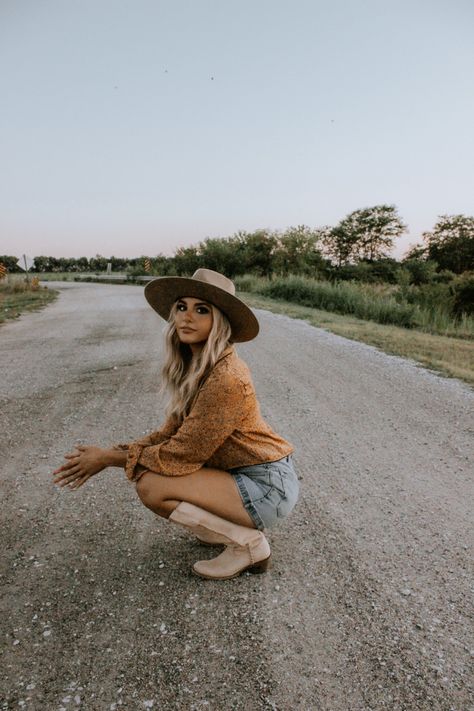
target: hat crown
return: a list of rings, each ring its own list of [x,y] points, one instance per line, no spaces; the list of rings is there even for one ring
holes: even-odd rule
[[[198,268],[192,276],[192,279],[206,283],[216,287],[234,296],[236,291],[234,283],[222,274],[206,268]]]

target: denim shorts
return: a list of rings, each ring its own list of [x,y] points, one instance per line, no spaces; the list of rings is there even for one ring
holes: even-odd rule
[[[254,465],[233,468],[228,471],[234,478],[238,487],[244,506],[258,529],[271,528],[288,515],[296,503],[299,491],[299,482],[293,466],[291,454],[277,461]]]

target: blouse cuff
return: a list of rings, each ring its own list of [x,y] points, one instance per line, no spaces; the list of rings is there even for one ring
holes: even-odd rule
[[[137,463],[144,447],[137,443],[132,443],[127,446],[128,454],[125,467],[125,471],[127,478],[131,481],[138,481],[138,480],[146,469]]]

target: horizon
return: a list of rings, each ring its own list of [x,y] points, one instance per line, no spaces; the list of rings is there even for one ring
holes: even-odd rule
[[[85,258],[89,260],[97,258],[107,258],[126,259],[133,260],[147,257],[151,259],[155,259],[161,256],[168,258],[174,258],[176,251],[181,247],[175,247],[172,253],[158,253],[154,254],[150,253],[135,254],[137,255],[111,253],[107,254],[98,252],[89,254],[80,253],[74,254],[52,254],[44,252],[39,252],[35,254],[18,253],[18,250],[12,254],[2,253],[5,256],[12,256],[17,258],[18,262],[23,261],[24,255],[29,260],[39,257],[50,257],[58,259],[76,259]],[[405,255],[396,255],[397,247],[396,240],[402,240],[404,235],[393,238],[395,243],[393,249],[388,251],[386,258],[394,259],[401,262]],[[183,247],[188,248],[197,247],[200,242],[183,245]],[[234,235],[230,235],[225,237],[217,237],[211,239],[220,239],[224,240],[231,239]],[[323,257],[327,258],[324,252],[324,248],[319,250]],[[407,253],[412,245],[404,249],[404,254]],[[284,230],[279,230],[277,234],[283,234]],[[207,237],[200,241],[204,242]],[[260,230],[255,230],[252,232],[257,232]],[[273,233],[275,235],[276,229]]]
[[[257,4],[244,0],[236,6],[205,0],[196,5],[185,0],[138,0],[132,5],[111,0],[65,5],[58,0],[27,4],[6,1],[0,10],[0,61],[13,69],[0,77],[3,102],[0,124],[4,170],[0,176],[0,253],[12,254],[93,256],[98,253],[131,258],[130,254],[171,256],[178,248],[192,246],[208,238],[227,238],[239,231],[280,230],[303,223],[313,228],[336,224],[352,211],[379,204],[394,204],[410,231],[396,240],[392,255],[398,260],[432,228],[440,215],[472,214],[474,178],[474,95],[472,91],[474,5],[465,0],[425,3],[401,0],[396,5],[338,0],[330,4],[317,0],[263,0]]]

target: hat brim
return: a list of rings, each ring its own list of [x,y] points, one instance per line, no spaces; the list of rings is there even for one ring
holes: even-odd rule
[[[183,277],[160,277],[148,283],[144,291],[146,299],[152,308],[164,319],[168,320],[173,305],[178,299],[188,297],[199,298],[219,308],[227,317],[230,323],[232,331],[232,341],[237,342],[244,342],[249,341],[256,337],[259,331],[259,323],[253,312],[243,301],[224,290],[211,284],[196,279]]]

